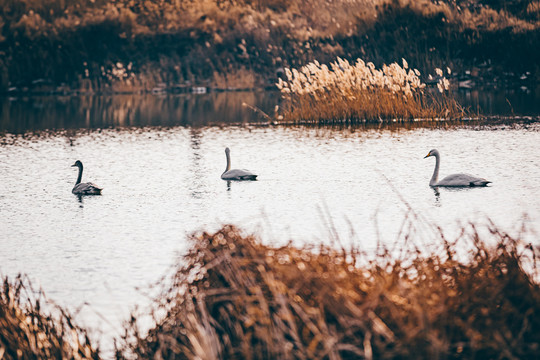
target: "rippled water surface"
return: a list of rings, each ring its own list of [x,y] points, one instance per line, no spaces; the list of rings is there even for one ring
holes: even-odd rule
[[[238,99],[208,109],[203,104],[197,112],[197,125],[189,116],[193,113],[170,103],[164,109],[166,121],[156,116],[156,111],[112,114],[95,105],[76,107],[71,101],[66,102],[79,117],[71,119],[72,112],[55,110],[57,119],[46,125],[37,122],[37,112],[33,107],[2,120],[4,133],[0,137],[0,273],[11,276],[23,272],[44,289],[49,298],[74,310],[87,303],[81,314],[84,323],[101,330],[109,337],[116,334],[133,306],[147,301],[143,291],[136,290],[156,281],[170,269],[177,255],[187,248],[187,234],[200,229],[213,230],[225,223],[235,223],[250,232],[257,232],[265,241],[282,243],[292,239],[298,244],[328,241],[330,230],[335,228],[342,241],[373,247],[379,238],[390,242],[397,238],[409,207],[427,223],[439,225],[449,234],[457,233],[460,223],[490,219],[503,229],[514,233],[523,225],[538,230],[540,215],[540,124],[448,128],[380,129],[325,129],[246,126],[205,126],[217,117],[247,122],[256,120],[256,115],[238,106]],[[491,180],[494,184],[486,188],[435,191],[428,186],[435,162],[434,158],[422,159],[434,147],[442,154],[441,176],[456,172],[468,172]],[[70,193],[77,175],[77,169],[69,166],[78,158],[86,165],[82,181],[92,181],[104,188],[102,196],[78,198]],[[230,146],[233,167],[247,168],[259,174],[259,181],[227,183],[219,178],[225,167],[224,149]],[[257,103],[262,108],[273,106],[271,101]],[[100,123],[102,116],[111,120]],[[15,121],[32,123],[23,126]],[[122,111],[131,112],[127,105]]]

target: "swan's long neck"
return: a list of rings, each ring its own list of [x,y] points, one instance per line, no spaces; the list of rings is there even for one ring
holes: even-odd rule
[[[226,157],[227,163],[226,168],[224,172],[224,173],[230,170],[231,165],[230,156],[229,152],[226,152]]]
[[[440,155],[437,153],[435,153],[436,162],[434,170],[432,177],[430,181],[430,185],[433,185],[437,184],[438,180],[439,171],[440,163]]]
[[[82,164],[78,166],[79,170],[77,180],[75,185],[79,184],[80,183],[81,183],[82,178],[83,168]]]

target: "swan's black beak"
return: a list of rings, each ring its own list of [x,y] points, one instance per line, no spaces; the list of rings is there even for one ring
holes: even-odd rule
[[[74,164],[72,165],[70,166],[72,167],[76,167],[78,165]]]

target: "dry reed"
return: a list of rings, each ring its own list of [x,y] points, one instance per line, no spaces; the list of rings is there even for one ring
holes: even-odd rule
[[[491,229],[494,245],[481,241],[473,225],[455,243],[439,238],[440,250],[432,253],[421,252],[412,246],[401,249],[400,256],[383,249],[371,258],[356,248],[344,249],[322,245],[316,248],[272,247],[264,245],[254,236],[245,236],[234,226],[225,226],[214,234],[204,233],[192,235],[193,247],[183,259],[171,285],[156,302],[155,325],[147,335],[142,335],[135,315],[126,326],[126,333],[117,352],[117,358],[168,359],[211,359],[222,358],[245,359],[372,359],[521,358],[533,358],[540,352],[540,286],[533,278],[537,276],[538,248],[524,245],[504,233]],[[468,244],[468,255],[456,255],[462,243]]]
[[[27,280],[19,276],[12,282],[6,277],[0,289],[0,359],[4,360],[17,359],[99,359],[99,350],[92,345],[85,330],[74,324],[72,316],[63,309],[57,306],[53,306],[40,292],[36,299],[32,288]],[[43,307],[53,308],[53,312],[46,311]]]
[[[340,122],[360,121],[405,120],[442,118],[447,119],[463,118],[466,114],[465,110],[448,94],[449,82],[441,69],[436,69],[438,93],[428,90],[425,83],[420,80],[420,72],[416,69],[409,69],[407,61],[403,59],[403,67],[396,63],[385,65],[379,71],[372,62],[366,63],[359,58],[353,65],[346,60],[339,58],[328,66],[316,61],[298,69],[285,69],[286,80],[279,79],[277,86],[280,90],[284,101],[280,119],[287,122],[314,122],[318,123],[327,121]]]

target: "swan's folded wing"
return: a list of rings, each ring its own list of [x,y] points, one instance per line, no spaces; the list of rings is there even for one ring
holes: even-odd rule
[[[94,184],[89,182],[90,183],[80,183],[75,186],[72,191],[72,193],[76,194],[89,195],[101,194],[102,188],[101,188]]]
[[[232,169],[222,174],[221,178],[225,180],[256,180],[257,176],[257,175],[253,173],[248,170],[242,169]]]
[[[453,174],[446,177],[437,183],[438,186],[485,186],[492,181],[481,178],[467,174],[461,173]]]

